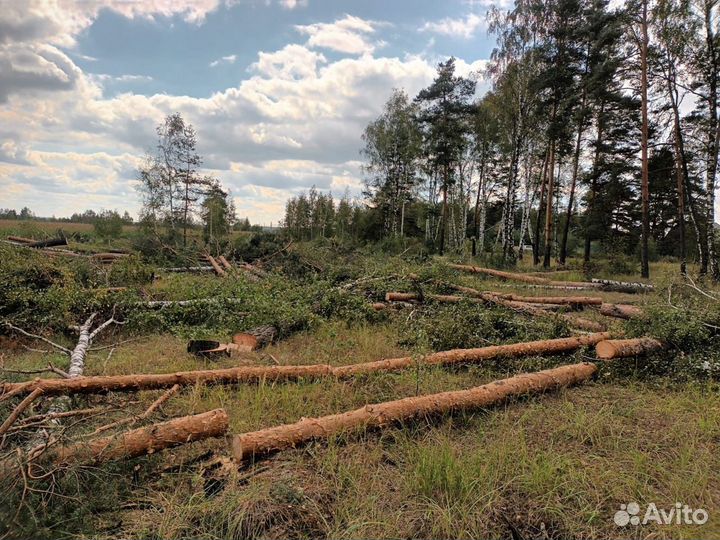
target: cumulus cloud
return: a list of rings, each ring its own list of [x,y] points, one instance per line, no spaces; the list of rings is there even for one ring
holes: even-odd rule
[[[341,195],[346,187],[358,194],[362,182],[358,158],[361,132],[369,121],[376,117],[393,87],[404,87],[412,96],[434,78],[436,60],[420,56],[376,57],[371,54],[379,45],[376,29],[383,23],[347,16],[333,23],[319,23],[297,27],[307,42],[290,44],[273,51],[260,51],[240,83],[205,97],[159,94],[145,96],[129,92],[108,96],[103,94],[104,83],[146,81],[146,75],[90,75],[79,69],[58,45],[63,41],[71,47],[75,37],[104,6],[130,17],[148,17],[172,12],[195,22],[223,2],[97,2],[83,11],[83,3],[68,5],[68,11],[58,14],[63,1],[47,2],[50,11],[36,10],[33,20],[23,9],[9,16],[0,13],[0,29],[11,28],[0,47],[0,181],[5,206],[29,206],[41,213],[67,215],[78,209],[77,193],[83,193],[83,206],[137,209],[140,203],[134,189],[135,169],[146,150],[153,151],[156,141],[155,126],[168,114],[178,111],[196,128],[204,166],[219,177],[235,196],[239,214],[261,223],[279,219],[286,197],[314,185]],[[320,49],[351,55],[331,62]],[[469,72],[478,66],[458,60],[458,71]],[[229,54],[222,62],[234,62]],[[46,193],[53,192],[51,204]]]
[[[281,6],[285,8],[290,10],[294,9],[298,7],[306,7],[308,4],[308,0],[279,0]]]
[[[224,56],[209,63],[209,67],[216,67],[221,64],[234,64],[237,59],[237,55],[233,54],[231,55]]]
[[[430,21],[425,23],[419,30],[439,34],[467,39],[472,38],[478,30],[485,27],[485,18],[474,13],[470,13],[465,18],[445,18],[438,21]]]
[[[383,43],[370,40],[376,29],[377,23],[373,21],[368,21],[358,17],[347,15],[343,18],[332,23],[316,23],[308,25],[299,25],[295,28],[301,33],[309,36],[307,46],[315,48],[324,48],[347,54],[358,54],[371,53]]]

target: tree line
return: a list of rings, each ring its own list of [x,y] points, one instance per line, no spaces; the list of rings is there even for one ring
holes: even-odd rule
[[[534,263],[549,266],[554,258],[560,265],[577,252],[588,264],[596,251],[640,255],[642,274],[648,276],[651,252],[678,257],[683,274],[689,256],[699,262],[700,272],[720,279],[714,209],[719,139],[717,83],[719,66],[716,0],[634,0],[613,8],[607,0],[518,0],[511,11],[491,10],[488,27],[498,41],[484,74],[492,89],[478,98],[475,76],[459,77],[453,58],[439,64],[435,80],[412,99],[401,89],[395,89],[379,117],[367,126],[363,135],[365,192],[356,212],[368,215],[352,230],[361,237],[420,236],[440,252],[465,250],[471,237],[481,251],[494,251],[509,265],[531,250]],[[285,222],[290,231],[327,230],[327,224],[309,217],[298,196],[289,202]]]

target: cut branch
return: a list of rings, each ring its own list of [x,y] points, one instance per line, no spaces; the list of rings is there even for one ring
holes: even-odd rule
[[[339,433],[355,432],[372,428],[382,428],[395,423],[422,417],[485,407],[501,403],[511,398],[551,391],[588,380],[596,373],[597,368],[594,364],[581,363],[513,377],[470,389],[413,397],[370,405],[348,412],[316,418],[303,419],[298,422],[239,435],[233,437],[233,457],[238,463],[275,452],[293,448],[315,439],[323,439]]]

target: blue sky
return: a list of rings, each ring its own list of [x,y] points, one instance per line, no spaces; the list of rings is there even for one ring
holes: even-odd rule
[[[411,96],[432,80],[436,63],[454,54],[462,74],[479,72],[492,51],[493,40],[486,32],[485,15],[491,2],[408,0],[333,1],[309,0],[105,0],[72,2],[65,0],[0,1],[0,207],[31,207],[37,214],[64,216],[90,207],[138,211],[141,203],[135,189],[135,172],[145,153],[155,145],[154,128],[165,115],[178,111],[195,126],[206,171],[219,177],[232,192],[240,215],[265,225],[280,220],[285,199],[313,185],[340,195],[347,189],[358,194],[362,181],[359,153],[362,129],[379,113],[393,87],[404,87]]]

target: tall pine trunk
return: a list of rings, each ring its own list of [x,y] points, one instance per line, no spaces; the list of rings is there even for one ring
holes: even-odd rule
[[[548,268],[550,267],[552,244],[552,219],[553,213],[554,191],[555,184],[554,179],[555,161],[556,143],[554,139],[551,144],[549,166],[548,182],[546,203],[544,237],[544,250],[543,267]]]
[[[713,0],[705,0],[704,7],[706,42],[709,63],[707,76],[708,82],[708,90],[707,103],[709,116],[708,137],[708,150],[706,180],[706,206],[707,254],[711,275],[714,280],[720,280],[720,270],[715,249],[715,225],[714,221],[715,193],[718,153],[720,138],[720,126],[718,122],[718,103],[717,82],[720,75],[719,62],[715,41],[717,37],[713,31],[712,8],[717,3]]]
[[[540,197],[538,205],[538,210],[534,230],[532,247],[533,253],[533,265],[539,264],[540,260],[540,225],[543,213],[542,214],[545,198],[545,194],[547,178],[547,172],[550,153],[549,146],[545,153],[545,158],[543,164],[540,181]]]
[[[602,154],[602,148],[604,132],[604,119],[605,103],[603,100],[598,111],[597,124],[597,132],[595,153],[592,170],[590,191],[588,199],[588,207],[586,211],[585,224],[584,263],[586,265],[590,262],[592,237],[591,230],[591,221],[593,217],[595,199],[597,195],[597,181],[599,173],[600,158]]]
[[[649,279],[649,254],[648,250],[650,230],[649,215],[649,181],[648,158],[648,137],[649,133],[648,118],[648,6],[648,0],[643,0],[642,4],[641,37],[641,111],[642,118],[641,133],[641,156],[642,178],[641,185],[642,227],[641,250],[641,276]]]

